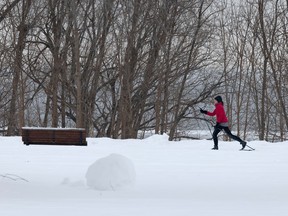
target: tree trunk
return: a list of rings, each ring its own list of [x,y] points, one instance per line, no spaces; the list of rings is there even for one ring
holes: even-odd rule
[[[15,50],[16,50],[16,53],[14,61],[14,74],[12,84],[12,95],[10,105],[8,121],[8,127],[7,134],[8,136],[17,135],[19,134],[19,130],[24,126],[24,112],[23,97],[25,96],[21,95],[22,99],[20,102],[22,105],[19,107],[23,110],[18,110],[18,114],[17,111],[17,102],[19,98],[19,87],[20,78],[22,77],[21,72],[22,74],[22,58],[23,52],[25,45],[25,41],[29,28],[27,24],[26,23],[26,19],[30,9],[31,4],[31,0],[28,0],[25,5],[23,1],[22,12],[22,18],[18,28],[19,33],[17,42]],[[21,89],[21,94],[24,94],[23,89]],[[24,83],[20,84],[23,88]],[[17,119],[19,119],[19,126]]]

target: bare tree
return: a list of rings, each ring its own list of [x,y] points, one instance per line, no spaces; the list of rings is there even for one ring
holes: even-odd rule
[[[2,7],[0,13],[1,11],[0,19],[0,23],[4,20],[7,15],[12,11],[15,6],[16,8],[16,5],[21,1],[19,0],[15,0],[10,4],[8,4],[6,8],[3,8],[7,5],[5,5]]]
[[[24,126],[24,107],[22,103],[21,108],[23,109],[19,110],[18,116],[20,123],[18,126],[17,118],[15,118],[17,111],[17,103],[19,95],[19,84],[21,76],[22,70],[22,57],[25,46],[25,40],[30,27],[28,22],[27,24],[27,17],[29,13],[31,5],[31,0],[29,0],[22,3],[22,11],[20,23],[18,27],[18,31],[19,31],[17,43],[15,47],[15,57],[13,67],[14,72],[13,76],[12,87],[12,95],[11,99],[10,106],[8,121],[8,129],[7,134],[10,135],[14,135],[19,134],[17,130],[19,125],[20,128]],[[21,102],[23,103],[23,99]]]
[[[193,106],[207,98],[217,86],[221,85],[221,75],[215,79],[217,80],[213,82],[205,76],[209,76],[207,72],[203,66],[207,64],[205,61],[206,57],[210,55],[209,51],[205,49],[206,53],[202,56],[200,53],[203,46],[207,43],[209,43],[211,33],[208,28],[211,27],[209,22],[212,17],[213,13],[209,13],[208,9],[211,5],[213,1],[200,1],[202,2],[192,4],[190,10],[194,11],[192,18],[195,24],[190,27],[192,32],[192,38],[188,37],[191,41],[187,46],[186,58],[187,58],[185,66],[181,69],[181,74],[182,75],[178,74],[177,79],[179,79],[178,87],[176,88],[175,101],[173,107],[173,118],[172,123],[170,128],[169,139],[170,141],[174,138],[177,127],[179,123],[185,116],[186,112],[189,108],[189,107]],[[190,94],[189,89],[192,88],[190,91],[193,92],[193,89],[196,89],[197,95]],[[187,97],[187,92],[190,97],[191,98],[184,102],[183,99]],[[201,88],[199,85],[201,82]]]

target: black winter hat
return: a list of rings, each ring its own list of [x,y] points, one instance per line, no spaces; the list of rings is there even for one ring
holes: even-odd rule
[[[218,103],[222,102],[223,103],[222,97],[221,96],[217,96],[214,98]]]

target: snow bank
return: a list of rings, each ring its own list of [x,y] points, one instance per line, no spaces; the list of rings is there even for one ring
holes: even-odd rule
[[[169,137],[165,132],[163,135],[157,134],[155,134],[145,139],[145,141],[152,141],[154,143],[167,143],[168,139],[169,141]]]
[[[89,167],[87,171],[86,176],[87,185],[91,188],[104,191],[109,190],[117,190],[125,188],[131,186],[135,183],[136,174],[135,170],[134,165],[130,159],[121,155],[117,154],[112,154],[104,158],[98,160]]]

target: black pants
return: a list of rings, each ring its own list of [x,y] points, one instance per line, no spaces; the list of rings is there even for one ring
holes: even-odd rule
[[[220,131],[221,133],[221,130],[224,130],[225,132],[230,138],[235,140],[241,143],[244,142],[244,141],[237,136],[233,135],[230,130],[229,127],[225,127],[220,125],[217,125],[214,127],[214,131],[212,137],[213,135],[214,147],[218,147],[218,135]]]

